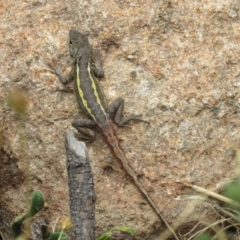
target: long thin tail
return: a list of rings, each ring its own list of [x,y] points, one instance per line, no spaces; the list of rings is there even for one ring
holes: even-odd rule
[[[101,129],[101,131],[107,143],[108,144],[115,155],[121,162],[126,172],[131,176],[134,181],[134,182],[143,195],[145,196],[151,206],[160,218],[169,229],[175,237],[178,240],[178,238],[176,234],[165,218],[160,211],[147,192],[142,184],[138,179],[135,173],[130,166],[124,153],[120,147],[119,142],[119,141],[113,128],[114,127],[110,127],[107,129]]]
[[[122,153],[121,155],[116,155],[116,153],[114,152],[117,157],[121,162],[122,163],[125,170],[132,178],[134,181],[134,182],[138,188],[146,198],[151,206],[155,211],[160,218],[173,234],[177,240],[178,238],[174,231],[165,218],[162,214],[161,212],[153,201],[151,197],[149,195],[145,189],[145,188],[142,184],[138,179],[135,173],[129,165],[124,153],[123,152],[124,151],[120,150]],[[119,154],[119,150],[117,151]]]

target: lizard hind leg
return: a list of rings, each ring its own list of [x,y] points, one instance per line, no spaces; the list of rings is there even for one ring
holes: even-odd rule
[[[140,122],[144,122],[149,124],[150,123],[140,118],[141,117],[141,113],[140,115],[136,115],[132,114],[126,117],[123,117],[124,102],[123,98],[119,97],[108,107],[107,113],[109,117],[109,118],[113,118],[115,123],[120,127],[125,126],[128,122],[132,120]]]
[[[78,132],[80,135],[78,136],[79,138],[84,140],[89,141],[95,140],[95,132],[89,128],[97,127],[96,126],[96,122],[90,119],[75,119],[74,121],[73,119],[72,125]]]

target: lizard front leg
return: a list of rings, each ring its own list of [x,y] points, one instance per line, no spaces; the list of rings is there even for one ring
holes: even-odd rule
[[[102,65],[101,55],[99,50],[95,50],[93,53],[91,61],[91,65],[94,75],[99,78],[103,78],[104,76],[104,71]]]
[[[58,78],[62,84],[66,84],[70,82],[70,81],[74,79],[74,70],[73,70],[66,76],[63,74],[61,70],[56,63],[57,62],[53,60],[52,62],[48,62],[47,65],[48,67],[52,69],[52,73],[54,73]]]
[[[96,126],[96,122],[90,119],[75,119],[74,121],[73,119],[72,126],[81,134],[80,138],[86,140],[91,141],[95,139],[95,132],[89,128],[97,127]]]
[[[128,116],[123,118],[123,116],[124,102],[123,98],[119,97],[108,107],[107,113],[109,117],[109,118],[113,118],[115,123],[120,127],[125,126],[128,122],[132,120],[144,122],[149,124],[150,123],[144,120],[140,119],[141,115],[136,115],[132,114]]]

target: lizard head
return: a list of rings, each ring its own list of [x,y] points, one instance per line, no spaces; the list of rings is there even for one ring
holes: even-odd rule
[[[76,60],[82,57],[83,54],[88,53],[92,51],[92,48],[88,40],[87,36],[73,29],[72,28],[69,32],[68,43],[69,55],[75,59]]]

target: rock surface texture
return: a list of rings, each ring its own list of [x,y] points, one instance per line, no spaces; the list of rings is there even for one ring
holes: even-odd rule
[[[234,152],[239,146],[240,130],[239,118],[240,106],[239,94],[240,84],[240,23],[239,12],[240,2],[236,0],[215,1],[139,0],[94,0],[31,0],[19,1],[7,0],[0,3],[1,20],[0,25],[0,123],[5,116],[5,125],[3,133],[3,149],[1,153],[0,188],[0,213],[9,211],[8,218],[0,220],[0,226],[7,226],[14,216],[21,214],[27,209],[32,190],[37,189],[43,192],[47,204],[42,214],[52,226],[58,218],[69,215],[69,204],[64,140],[66,132],[73,129],[71,123],[73,119],[84,117],[78,108],[72,89],[72,85],[63,86],[44,63],[55,58],[67,74],[71,69],[67,49],[68,32],[72,26],[87,34],[93,47],[101,50],[105,77],[101,82],[108,103],[120,96],[125,99],[125,115],[138,114],[150,122],[150,126],[143,123],[130,123],[127,128],[116,128],[123,149],[131,165],[141,181],[170,224],[174,223],[192,200],[179,201],[175,198],[183,195],[190,196],[197,193],[178,182],[192,183],[208,189],[214,188],[217,183],[233,176],[235,167]],[[96,134],[96,141],[87,144],[94,177],[96,199],[96,237],[113,227],[123,225],[134,228],[137,233],[136,239],[153,239],[161,233],[165,227],[109,150],[100,134]],[[6,100],[8,92],[13,88],[21,89],[27,97],[28,109],[24,119],[20,121],[18,117],[8,106]],[[185,233],[193,221],[205,216],[204,208],[195,210],[191,215],[193,220],[182,219],[182,227],[177,232]]]

